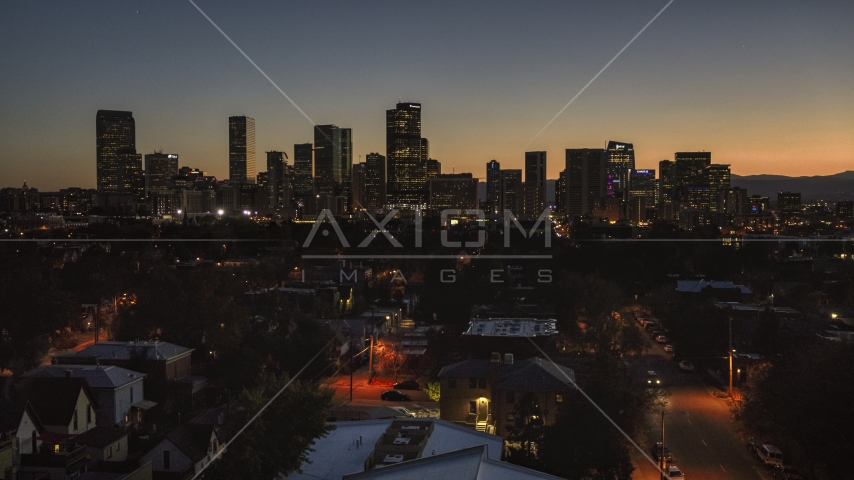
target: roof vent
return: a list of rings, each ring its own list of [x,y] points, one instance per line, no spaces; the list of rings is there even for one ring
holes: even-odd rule
[[[514,356],[512,353],[508,353],[504,355],[504,363],[510,365],[512,365],[514,362]]]

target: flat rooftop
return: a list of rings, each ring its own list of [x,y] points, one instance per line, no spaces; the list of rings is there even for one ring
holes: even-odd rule
[[[531,337],[557,335],[556,319],[514,318],[475,318],[470,320],[470,325],[467,331],[462,335],[477,336],[502,337]]]

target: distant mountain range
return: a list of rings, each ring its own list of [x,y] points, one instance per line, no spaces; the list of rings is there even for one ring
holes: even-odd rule
[[[802,194],[802,201],[808,201],[821,199],[830,201],[849,200],[854,200],[854,171],[846,171],[832,175],[791,177],[780,175],[771,175],[767,174],[742,176],[736,175],[731,176],[731,186],[736,187],[746,188],[748,195],[759,195],[768,196],[772,203],[776,205],[776,194],[780,191],[798,192]],[[547,198],[550,202],[554,201],[556,180],[547,180]],[[479,199],[483,201],[486,197],[486,184],[482,180],[479,185]]]
[[[854,199],[854,171],[847,171],[836,174],[821,176],[809,176],[791,177],[779,175],[751,175],[747,176],[731,175],[731,186],[746,188],[748,195],[759,195],[768,196],[772,202],[776,202],[776,193],[782,191],[801,192],[803,201],[822,199],[833,201],[849,199]]]

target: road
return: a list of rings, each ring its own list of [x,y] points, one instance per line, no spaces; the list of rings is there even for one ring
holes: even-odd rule
[[[682,372],[660,345],[656,344],[651,350],[633,365],[634,377],[645,378],[645,370],[654,370],[660,375],[670,394],[664,411],[665,443],[671,451],[674,459],[673,464],[678,465],[687,478],[708,480],[725,479],[771,480],[771,471],[762,465],[746,448],[737,433],[727,400],[712,395],[714,388],[703,382],[703,374]],[[651,463],[637,452],[633,452],[633,458],[636,468],[633,478],[645,480],[660,479],[660,473]],[[650,415],[645,438],[642,446],[649,452],[649,447],[661,438],[661,413]]]
[[[407,402],[384,401],[379,398],[382,392],[393,389],[393,378],[380,375],[374,377],[372,384],[367,384],[367,365],[354,372],[353,379],[353,401],[349,402],[350,388],[350,376],[339,374],[323,382],[335,390],[335,396],[333,400],[333,406],[339,407],[347,404],[365,406],[402,406],[412,410],[423,409],[438,409],[438,402],[431,401],[424,390],[402,390],[413,399]],[[412,377],[408,375],[401,375],[398,380],[403,381]]]

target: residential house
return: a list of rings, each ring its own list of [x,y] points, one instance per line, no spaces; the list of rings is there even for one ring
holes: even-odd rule
[[[15,479],[18,468],[14,459],[21,454],[31,454],[38,450],[38,437],[45,431],[39,420],[37,415],[29,402],[23,399],[0,399],[0,479],[5,480]]]
[[[199,472],[206,465],[211,462],[221,449],[220,440],[213,425],[207,424],[186,424],[173,431],[140,459],[140,463],[152,462],[152,466],[155,476],[172,473],[176,475],[187,474],[191,476]]]
[[[144,409],[150,408],[144,397],[144,379],[146,375],[113,365],[42,365],[24,374],[23,377],[78,377],[84,379],[97,399],[98,407],[97,423],[102,426],[125,425],[132,424],[137,425],[141,422]]]
[[[554,423],[559,405],[571,394],[576,391],[574,370],[537,357],[515,362],[513,354],[506,354],[503,359],[498,353],[493,353],[491,360],[475,359],[467,360],[446,366],[439,372],[440,386],[440,410],[442,419],[502,436],[507,435],[507,425],[513,423],[517,403],[525,393],[534,394],[546,425]]]
[[[29,401],[38,417],[46,432],[53,433],[61,437],[69,438],[94,428],[96,424],[96,415],[97,403],[96,398],[83,378],[65,377],[58,378],[52,377],[29,377],[18,380],[13,386],[17,398]]]
[[[719,301],[746,302],[752,299],[753,293],[747,286],[735,284],[731,281],[711,281],[703,279],[696,280],[678,280],[677,285],[676,292],[685,295],[691,295],[703,298],[713,298]]]

